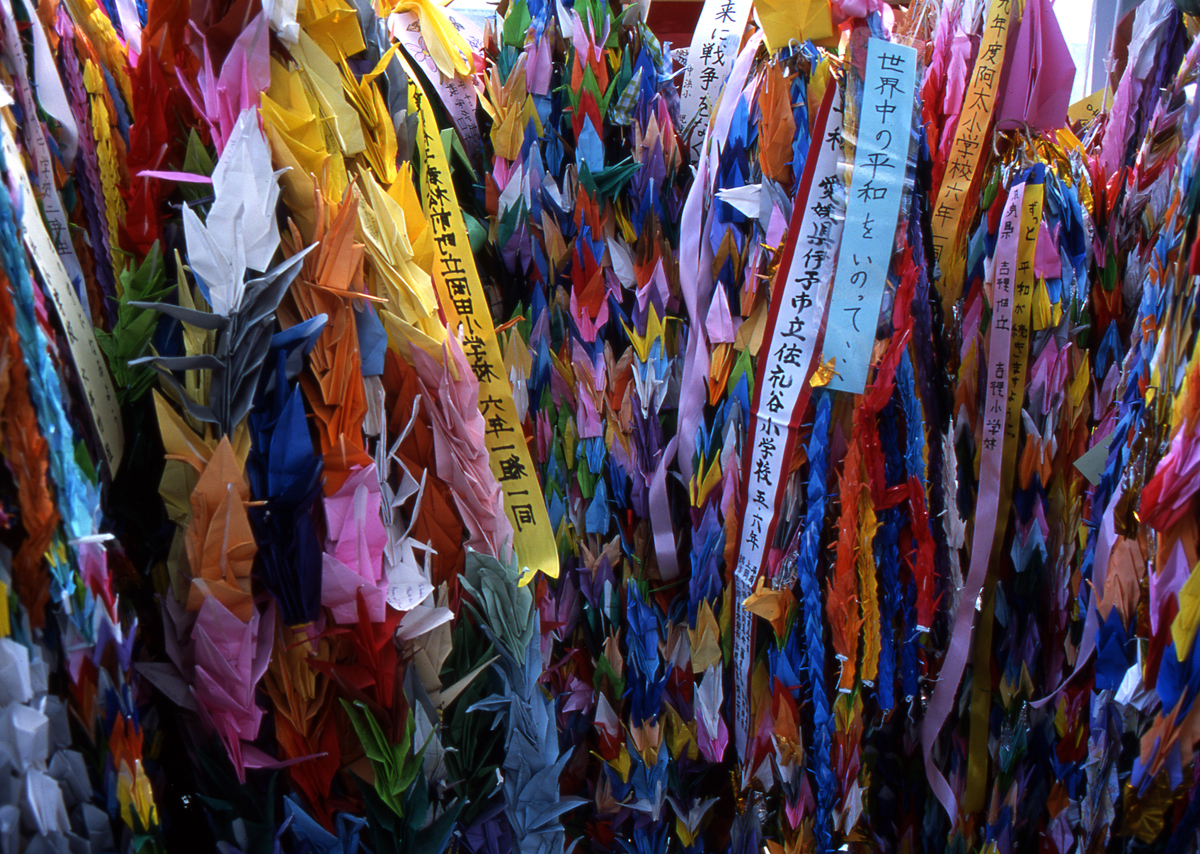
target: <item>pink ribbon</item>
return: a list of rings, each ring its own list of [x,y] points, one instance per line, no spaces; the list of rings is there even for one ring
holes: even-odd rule
[[[711,127],[706,131],[703,144],[706,155],[700,159],[696,178],[685,202],[681,223],[680,262],[680,281],[690,323],[679,402],[677,433],[664,450],[652,479],[650,494],[651,527],[660,573],[664,579],[677,577],[678,561],[673,524],[666,500],[666,478],[669,465],[678,457],[680,471],[686,481],[692,479],[696,432],[703,414],[709,368],[709,348],[704,322],[712,295],[712,250],[704,229],[706,205],[705,192],[709,170],[715,172],[718,156],[713,140],[727,137],[738,98],[722,97]],[[751,37],[737,58],[723,93],[740,92],[744,87],[755,55],[762,40],[761,30]]]
[[[957,817],[958,799],[932,758],[933,747],[953,705],[972,645],[971,640],[977,601],[986,579],[990,556],[996,532],[1005,442],[997,441],[989,448],[985,445],[981,457],[978,493],[969,572],[961,596],[952,629],[947,653],[920,729],[928,782],[952,821]],[[1000,230],[993,273],[993,287],[996,283],[994,270],[1007,260],[1013,279],[1017,268],[1021,210],[1025,185],[1021,184],[1012,190]],[[1003,362],[1007,369],[1011,339],[1011,324],[1002,329],[994,320],[988,336],[987,365]],[[997,392],[987,385],[987,404],[997,399],[1005,412],[1009,383],[1009,373],[1006,369],[1003,379],[1003,389]]]
[[[676,451],[678,436],[674,436],[663,451],[650,484],[649,497],[649,512],[660,576],[663,580],[668,581],[675,579],[679,573],[677,548],[674,535],[672,518],[666,485],[668,461],[673,457]]]
[[[692,478],[696,431],[702,418],[709,368],[708,341],[704,322],[712,295],[712,249],[704,227],[709,173],[716,171],[719,155],[715,141],[727,138],[738,99],[722,95],[712,126],[704,137],[705,156],[701,158],[696,178],[685,202],[681,223],[680,262],[680,281],[690,321],[690,331],[685,360],[678,413],[679,469],[686,481]],[[723,93],[740,93],[744,89],[754,57],[762,40],[761,31],[754,34],[738,56]]]

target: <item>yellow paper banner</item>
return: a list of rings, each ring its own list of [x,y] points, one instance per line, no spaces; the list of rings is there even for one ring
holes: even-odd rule
[[[513,547],[522,568],[522,584],[527,584],[538,570],[556,579],[559,571],[558,556],[541,487],[520,425],[487,301],[479,278],[432,107],[416,76],[401,57],[418,102],[422,153],[422,181],[426,194],[423,205],[432,229],[435,248],[434,279],[438,300],[452,335],[461,328],[464,354],[479,382],[479,404],[486,426],[484,439],[489,453],[490,467],[504,493],[506,513],[513,527]]]
[[[969,208],[970,190],[983,152],[990,143],[989,131],[1000,81],[1001,72],[1012,24],[1012,0],[993,0],[990,6],[978,56],[964,101],[932,217],[932,240],[935,259],[939,265],[938,289],[946,309],[960,294],[964,258],[956,251],[961,224]]]
[[[8,594],[9,588],[5,582],[0,581],[0,637],[8,637],[11,633],[10,615],[9,611]]]

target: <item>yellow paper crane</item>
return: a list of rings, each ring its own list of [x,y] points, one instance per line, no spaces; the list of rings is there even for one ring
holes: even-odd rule
[[[387,11],[414,13],[418,18],[426,49],[441,73],[447,78],[469,76],[472,71],[472,51],[470,45],[454,26],[452,21],[440,4],[431,0],[400,0]],[[381,5],[387,6],[387,0],[382,0]]]

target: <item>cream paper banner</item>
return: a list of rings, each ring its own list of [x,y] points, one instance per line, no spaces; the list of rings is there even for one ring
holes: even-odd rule
[[[123,455],[123,430],[120,412],[109,372],[97,343],[91,323],[68,277],[59,254],[38,213],[38,204],[21,164],[21,158],[6,122],[0,118],[0,139],[10,176],[15,176],[22,209],[21,224],[24,240],[54,305],[66,336],[78,376],[87,401],[87,406],[111,475],[115,476]]]
[[[733,67],[742,35],[750,16],[753,0],[705,0],[688,52],[688,61],[680,92],[680,115],[683,132],[691,150],[693,163],[698,162],[702,141],[718,97]]]

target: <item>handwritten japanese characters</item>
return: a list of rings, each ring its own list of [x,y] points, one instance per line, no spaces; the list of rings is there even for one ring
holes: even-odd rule
[[[735,721],[739,749],[750,724],[746,680],[748,675],[751,617],[743,605],[763,567],[781,503],[791,454],[811,386],[807,380],[813,371],[820,324],[828,302],[831,277],[844,218],[846,185],[838,174],[844,149],[842,93],[835,86],[829,90],[826,113],[816,121],[822,136],[814,136],[814,150],[809,153],[811,171],[806,170],[808,192],[802,209],[793,214],[793,223],[799,218],[791,261],[773,296],[768,349],[763,354],[749,434],[750,460],[746,478],[746,502],[742,517],[739,552],[735,570],[735,600],[734,647],[736,692]]]
[[[705,132],[712,114],[714,104],[733,66],[740,40],[751,10],[751,0],[705,0],[688,56],[688,62],[680,92],[680,113],[685,136],[691,148],[693,163],[698,159]]]
[[[441,102],[459,135],[468,156],[474,157],[480,149],[482,139],[475,114],[478,96],[472,82],[459,78],[447,78],[442,75],[427,48],[420,30],[419,20],[415,12],[398,12],[389,17],[390,31],[422,68],[437,91]],[[447,8],[448,17],[473,50],[481,50],[483,43],[482,34],[472,22]]]
[[[892,253],[897,220],[904,189],[918,71],[918,52],[909,47],[872,38],[869,43],[857,142],[842,248],[836,274],[822,360],[836,359],[835,376],[828,385],[832,389],[860,394],[865,386],[881,302]]]
[[[13,171],[26,216],[21,217],[23,236],[38,271],[54,304],[63,327],[87,403],[87,407],[111,474],[115,476],[124,453],[124,431],[120,409],[109,372],[89,319],[68,277],[63,261],[41,218],[37,216],[38,206],[26,174],[20,169]],[[20,156],[8,127],[0,128],[0,140],[7,163],[20,163]],[[51,194],[57,197],[57,192],[51,188]]]
[[[959,119],[942,183],[933,208],[932,225],[932,240],[935,260],[939,270],[937,284],[943,299],[957,299],[958,293],[949,293],[948,289],[959,277],[946,275],[961,260],[951,256],[968,205],[969,191],[985,147],[990,144],[989,130],[996,101],[1011,23],[1011,0],[993,0],[988,11],[988,18],[978,56]]]
[[[441,141],[431,130],[436,127],[427,98],[418,91],[424,149],[427,153],[423,167],[426,192],[426,212],[432,228],[435,253],[434,280],[439,302],[450,330],[458,330],[464,354],[479,383],[479,406],[485,425],[484,440],[489,452],[490,466],[504,494],[506,514],[513,528],[513,548],[528,571],[523,576],[528,581],[539,570],[554,578],[558,575],[558,562],[546,507],[519,420],[487,302],[478,275]]]

